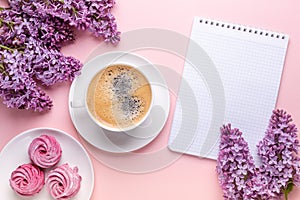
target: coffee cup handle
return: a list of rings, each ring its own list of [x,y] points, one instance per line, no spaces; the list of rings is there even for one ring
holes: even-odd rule
[[[84,100],[74,100],[70,101],[70,106],[73,108],[81,108],[85,107],[85,103]]]

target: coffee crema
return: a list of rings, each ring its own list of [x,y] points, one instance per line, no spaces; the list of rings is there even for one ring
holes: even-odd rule
[[[152,93],[150,84],[144,75],[137,69],[131,66],[123,64],[114,64],[108,66],[97,74],[95,76],[92,80],[88,88],[87,97],[87,105],[90,112],[94,117],[97,120],[101,123],[113,128],[124,129],[133,126],[141,121],[148,112],[152,102]]]

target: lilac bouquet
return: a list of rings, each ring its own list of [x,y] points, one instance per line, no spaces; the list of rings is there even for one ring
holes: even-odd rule
[[[71,81],[80,74],[82,63],[78,60],[72,57],[63,55],[60,51],[62,46],[75,39],[74,29],[85,30],[89,30],[97,37],[101,37],[106,41],[115,44],[120,40],[120,32],[118,31],[114,16],[110,13],[112,8],[115,3],[114,0],[50,0],[46,1],[42,0],[9,0],[10,8],[0,8],[0,96],[8,107],[14,107],[20,109],[31,109],[35,111],[42,111],[51,109],[52,105],[52,101],[38,85],[37,81],[46,86],[52,85],[56,83],[70,80]]]
[[[258,143],[258,154],[261,158],[262,164],[259,168],[255,166],[252,156],[250,155],[248,145],[242,136],[242,133],[237,129],[232,129],[230,124],[221,128],[221,136],[220,149],[217,162],[217,171],[220,184],[223,190],[225,199],[258,200],[279,199],[283,196],[288,200],[288,195],[294,186],[300,186],[300,158],[298,155],[299,142],[297,138],[297,130],[295,126],[292,122],[291,116],[282,110],[274,110],[270,120],[269,125],[264,138]]]
[[[299,145],[299,141],[297,138],[297,129],[295,124],[291,124],[292,120],[291,116],[282,110],[276,110],[271,117],[267,131],[263,140],[259,142],[258,147],[258,154],[260,157],[263,164],[260,168],[261,173],[265,176],[268,181],[268,190],[273,197],[281,196],[283,193],[287,200],[288,193],[292,190],[293,186],[300,186],[300,158],[298,154]]]
[[[222,127],[221,130],[222,136],[221,134],[220,152],[218,158],[217,172],[219,175],[219,180],[223,190],[225,199],[248,199],[247,196],[249,192],[246,190],[249,190],[248,185],[251,184],[252,177],[255,175],[255,167],[253,159],[249,152],[249,148],[247,143],[242,136],[242,132],[237,129],[232,129],[230,124]]]
[[[81,30],[89,30],[97,37],[104,37],[105,40],[114,43],[118,42],[120,38],[117,29],[114,16],[111,14],[111,10],[115,4],[115,0],[46,0],[9,0],[9,5],[15,10],[25,13],[30,16],[33,16],[37,18],[48,18],[48,16],[55,17],[63,20],[67,24]]]

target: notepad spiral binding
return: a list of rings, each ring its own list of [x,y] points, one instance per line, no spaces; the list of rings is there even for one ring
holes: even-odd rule
[[[213,20],[205,19],[201,19],[200,18],[199,23],[219,27],[231,29],[241,31],[255,34],[259,35],[273,38],[282,39],[282,40],[286,39],[286,36],[282,34],[275,33],[270,31],[261,30],[256,28],[248,27],[242,25],[225,23],[226,22],[221,22]]]

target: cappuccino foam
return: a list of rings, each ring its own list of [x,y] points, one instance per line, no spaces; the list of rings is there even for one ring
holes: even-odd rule
[[[107,67],[101,71],[94,77],[89,86],[87,96],[87,103],[90,113],[101,123],[114,128],[125,128],[134,125],[144,118],[150,108],[152,100],[152,93],[150,85],[145,76],[138,70],[128,65],[120,64],[115,64]]]

